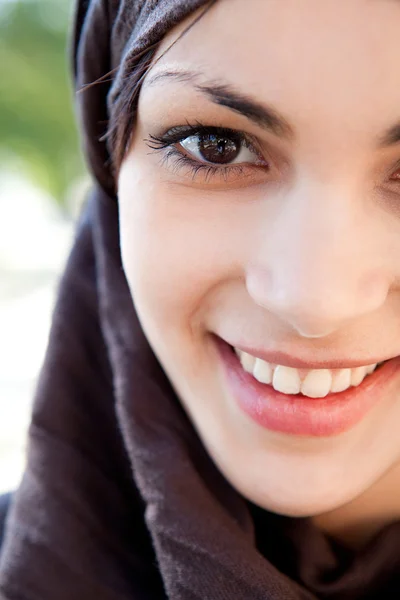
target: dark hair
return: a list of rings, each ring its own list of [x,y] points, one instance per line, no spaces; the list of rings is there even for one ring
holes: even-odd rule
[[[106,140],[112,160],[112,168],[115,180],[118,176],[119,171],[123,160],[130,146],[136,115],[136,110],[140,91],[144,79],[151,67],[155,65],[170,49],[176,43],[198,22],[211,7],[215,4],[217,0],[210,0],[206,7],[196,19],[190,23],[174,42],[158,57],[157,61],[152,64],[153,59],[160,42],[154,44],[138,55],[134,55],[131,60],[133,65],[130,70],[128,66],[128,74],[122,88],[122,90],[116,102],[114,110],[109,122],[107,131],[103,139]]]

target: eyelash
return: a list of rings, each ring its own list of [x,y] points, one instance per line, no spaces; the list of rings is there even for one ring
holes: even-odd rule
[[[266,172],[270,170],[270,164],[263,159],[254,139],[244,133],[237,130],[221,127],[208,126],[198,121],[194,124],[188,123],[184,126],[176,126],[159,135],[149,135],[149,139],[143,140],[153,152],[164,152],[161,163],[163,165],[172,160],[174,173],[179,173],[182,168],[188,168],[193,182],[199,174],[203,176],[206,183],[217,176],[222,177],[225,183],[232,178],[236,179],[248,175],[249,168],[253,169],[262,167]],[[222,137],[235,138],[244,146],[252,150],[260,159],[260,163],[253,163],[249,166],[244,163],[227,164],[219,166],[199,161],[178,150],[175,146],[191,136],[204,136],[218,133]],[[395,172],[391,171],[391,178],[395,185],[400,185],[400,177],[395,177],[395,173],[400,173],[400,164],[396,164]]]
[[[260,162],[263,161],[264,170],[268,165],[261,157],[259,152],[255,147],[255,141],[249,136],[237,130],[221,127],[214,127],[208,126],[198,121],[194,124],[188,123],[184,126],[177,126],[158,136],[150,134],[148,139],[144,140],[150,149],[154,151],[165,151],[162,161],[163,164],[172,159],[175,173],[179,172],[181,168],[188,167],[194,182],[198,174],[202,174],[207,182],[215,176],[222,176],[225,182],[232,176],[241,177],[250,166],[238,163],[234,164],[227,164],[219,166],[207,163],[203,163],[185,154],[176,148],[175,145],[180,143],[192,136],[204,136],[218,133],[221,137],[236,138],[241,145],[253,150],[255,155],[260,157]],[[260,163],[253,163],[251,167],[259,167]]]

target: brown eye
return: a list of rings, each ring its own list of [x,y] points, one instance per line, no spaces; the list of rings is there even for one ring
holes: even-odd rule
[[[226,164],[232,162],[239,154],[241,147],[240,140],[236,140],[229,138],[212,134],[199,137],[198,149],[202,157],[208,162],[222,164]]]
[[[215,133],[201,133],[189,136],[178,144],[189,153],[194,158],[200,162],[211,164],[227,165],[241,163],[258,163],[258,156],[254,149],[248,146],[245,141],[238,135],[230,134],[230,135]]]

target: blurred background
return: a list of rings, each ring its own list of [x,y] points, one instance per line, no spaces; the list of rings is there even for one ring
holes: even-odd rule
[[[25,442],[35,384],[45,351],[58,281],[72,242],[74,225],[89,184],[80,151],[74,117],[68,48],[74,0],[0,0],[0,493],[18,487],[25,462]]]

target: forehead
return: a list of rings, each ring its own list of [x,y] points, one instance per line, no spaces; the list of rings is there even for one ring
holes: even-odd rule
[[[211,79],[227,81],[243,92],[275,106],[299,127],[309,125],[310,121],[325,123],[332,121],[332,128],[336,128],[335,118],[339,119],[342,127],[359,127],[360,131],[377,133],[400,118],[400,70],[398,66],[400,55],[400,0],[250,0],[219,0],[166,54],[153,69],[153,73],[168,66],[199,71]],[[159,49],[159,55],[170,45],[193,19],[193,15],[169,34]]]

